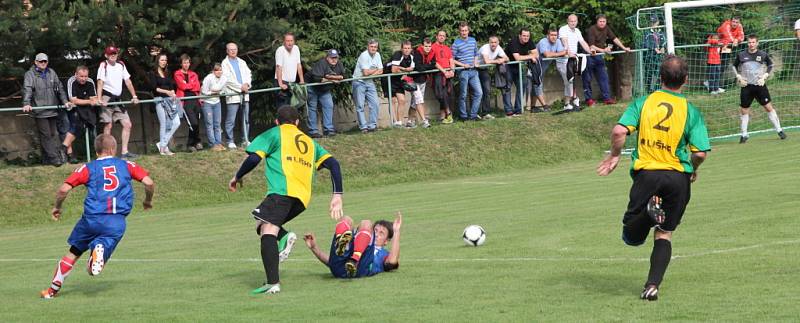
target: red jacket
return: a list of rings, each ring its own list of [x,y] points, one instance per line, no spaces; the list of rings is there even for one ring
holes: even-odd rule
[[[434,53],[436,62],[443,68],[450,68],[450,61],[453,57],[452,51],[451,51],[450,47],[445,45],[434,42],[432,45],[432,52]]]
[[[743,28],[740,23],[738,27],[734,28],[731,27],[731,20],[725,20],[720,27],[716,30],[720,37],[720,41],[723,46],[731,43],[735,40],[741,43],[744,39],[744,35]]]
[[[721,64],[720,53],[722,45],[720,40],[714,40],[709,37],[707,43],[709,45],[707,48],[708,56],[707,63],[710,64],[717,65]]]
[[[174,74],[173,77],[177,87],[176,95],[179,97],[184,97],[187,90],[195,93],[195,95],[200,95],[201,85],[198,75],[194,71],[188,70],[188,83],[186,80],[186,74],[184,74],[182,70],[178,69]]]

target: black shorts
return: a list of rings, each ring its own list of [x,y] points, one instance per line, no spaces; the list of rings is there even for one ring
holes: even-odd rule
[[[658,230],[669,232],[674,231],[679,224],[690,198],[690,174],[676,171],[658,170],[643,170],[635,172],[632,186],[630,191],[628,208],[623,217],[623,238],[627,244],[638,245],[644,242],[649,232],[650,228],[657,225],[647,213],[647,205],[652,196],[656,195],[662,198],[662,203],[661,207],[665,213],[664,223],[658,226]]]
[[[741,89],[740,96],[740,106],[743,108],[749,108],[755,98],[760,105],[764,106],[770,102],[771,102],[771,98],[767,86],[761,86],[749,84],[747,86]]]
[[[280,227],[294,218],[305,210],[305,207],[299,199],[293,197],[276,194],[270,194],[263,200],[259,206],[252,211],[253,218],[259,221],[256,228],[259,235],[261,222],[266,222]]]

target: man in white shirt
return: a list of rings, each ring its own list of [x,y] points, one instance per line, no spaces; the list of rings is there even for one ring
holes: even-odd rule
[[[241,145],[245,148],[250,143],[248,135],[249,131],[249,97],[248,93],[251,86],[252,78],[251,72],[246,62],[238,57],[238,47],[236,43],[227,43],[226,48],[227,57],[221,62],[223,74],[227,82],[223,94],[226,94],[226,103],[227,107],[225,123],[225,134],[228,142],[227,146],[230,150],[238,148],[234,142],[234,129],[236,116],[240,106],[242,111],[242,140]]]
[[[568,15],[567,24],[559,28],[558,36],[567,51],[567,56],[557,60],[557,69],[561,75],[565,85],[564,98],[565,106],[565,111],[579,110],[579,99],[574,90],[574,80],[569,80],[567,73],[567,64],[569,59],[576,59],[579,44],[586,53],[592,53],[591,49],[584,39],[580,31],[577,27],[578,21],[578,17],[574,14]]]
[[[284,34],[283,45],[276,50],[275,55],[276,63],[275,78],[281,90],[277,94],[277,107],[291,104],[291,98],[292,96],[289,85],[293,83],[297,83],[298,78],[300,84],[304,84],[304,75],[301,62],[300,49],[295,43],[295,38],[292,32]]]
[[[509,58],[501,46],[499,46],[499,38],[496,36],[490,36],[489,43],[482,46],[479,50],[479,65],[492,64],[504,64],[508,62]],[[492,80],[488,68],[484,67],[478,69],[479,73],[479,77],[484,95],[483,94],[481,105],[481,118],[485,120],[495,118],[491,113],[491,99],[490,97]],[[506,112],[512,110],[511,101],[510,86],[501,89],[504,107]],[[495,73],[500,73],[498,65],[495,69]]]
[[[124,63],[118,60],[119,54],[119,49],[113,46],[107,46],[104,53],[106,60],[100,63],[97,74],[97,96],[101,98],[101,106],[100,121],[105,124],[103,131],[106,134],[110,135],[112,129],[113,123],[118,122],[122,125],[121,138],[121,157],[125,159],[130,159],[138,157],[136,154],[129,152],[128,147],[131,132],[132,124],[126,108],[122,105],[107,106],[108,102],[117,102],[121,101],[122,87],[123,81],[132,97],[131,103],[136,104],[139,102],[136,92],[130,79],[130,76]]]

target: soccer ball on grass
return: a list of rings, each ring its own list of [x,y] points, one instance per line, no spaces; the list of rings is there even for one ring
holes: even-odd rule
[[[477,225],[470,225],[464,229],[463,236],[462,236],[464,241],[467,245],[476,247],[484,244],[486,237],[486,232],[481,226]]]

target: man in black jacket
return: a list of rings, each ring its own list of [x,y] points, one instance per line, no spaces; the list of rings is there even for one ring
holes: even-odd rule
[[[427,117],[427,112],[424,105],[424,98],[427,81],[432,77],[432,73],[416,74],[412,77],[416,90],[412,92],[410,106],[416,110],[416,115],[420,120],[417,121],[421,123],[423,128],[430,128],[430,123]],[[422,45],[417,47],[413,52],[413,59],[416,72],[422,72],[436,69],[435,56],[432,50],[432,41],[428,38],[424,38]]]
[[[46,165],[60,166],[64,163],[66,158],[61,153],[57,123],[60,114],[57,109],[41,109],[33,110],[32,106],[54,106],[63,104],[71,109],[72,105],[67,99],[64,89],[55,71],[48,67],[48,55],[39,52],[35,57],[35,64],[24,74],[23,112],[30,113],[35,120],[42,147],[42,163]]]

